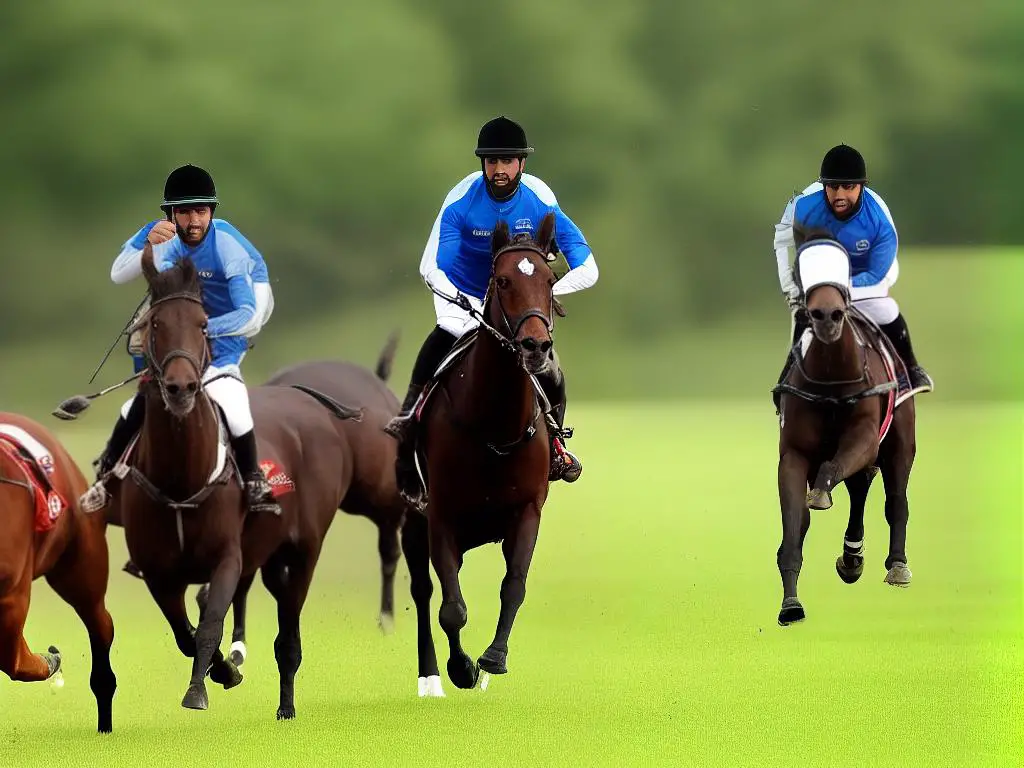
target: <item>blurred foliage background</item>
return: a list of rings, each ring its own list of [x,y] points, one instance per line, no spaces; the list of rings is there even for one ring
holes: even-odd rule
[[[43,0],[0,7],[0,151],[4,176],[0,185],[0,398],[5,408],[45,408],[82,387],[144,289],[111,284],[108,270],[122,243],[158,212],[164,178],[173,167],[189,161],[212,171],[222,202],[218,211],[260,247],[270,266],[278,308],[245,365],[251,382],[296,359],[342,356],[371,362],[390,329],[404,332],[394,387],[403,392],[412,357],[433,322],[431,298],[417,277],[421,250],[446,192],[478,163],[472,153],[480,124],[501,112],[523,123],[536,150],[526,169],[544,179],[589,239],[602,272],[597,287],[567,299],[558,339],[573,398],[740,396],[767,398],[785,354],[789,322],[775,277],[772,230],[790,195],[814,179],[824,151],[843,140],[864,152],[872,183],[893,211],[901,239],[903,271],[894,292],[906,312],[920,357],[938,381],[935,398],[1016,397],[1016,376],[1002,369],[977,377],[971,341],[997,325],[986,309],[984,281],[1018,258],[1019,233],[1015,182],[1024,168],[1024,78],[1024,5],[1012,1],[922,5],[908,0],[863,0],[856,5],[784,0],[775,3],[638,0],[632,3],[524,0],[509,4],[393,0],[358,6],[315,0],[284,4],[184,1],[165,7],[118,0]],[[121,344],[98,381],[104,385],[131,372]]]

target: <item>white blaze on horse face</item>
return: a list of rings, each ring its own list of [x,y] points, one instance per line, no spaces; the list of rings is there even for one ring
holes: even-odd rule
[[[518,264],[517,266],[520,272],[527,276],[531,276],[534,274],[535,268],[534,264],[530,261],[528,257],[524,257]]]

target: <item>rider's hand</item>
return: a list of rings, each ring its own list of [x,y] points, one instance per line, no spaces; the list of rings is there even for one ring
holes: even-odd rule
[[[175,224],[171,221],[163,220],[154,225],[147,235],[147,239],[150,244],[155,245],[165,242],[175,237],[177,233]]]

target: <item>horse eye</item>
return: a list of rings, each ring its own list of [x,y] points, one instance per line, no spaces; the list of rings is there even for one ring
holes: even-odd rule
[[[508,288],[511,282],[507,276],[499,276],[496,281],[499,288],[504,289]]]

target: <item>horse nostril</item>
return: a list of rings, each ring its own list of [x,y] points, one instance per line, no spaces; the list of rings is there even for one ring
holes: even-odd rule
[[[817,321],[822,321],[824,318],[824,312],[819,309],[812,309],[809,314],[812,318]]]
[[[537,340],[532,337],[525,337],[520,343],[523,349],[530,353],[535,352],[541,347]]]
[[[195,380],[189,382],[186,386],[187,393],[191,395],[195,395],[198,389],[199,382]]]
[[[843,316],[843,311],[839,309],[835,309],[831,314],[831,318],[833,322],[838,323],[842,320]]]
[[[166,385],[166,389],[169,395],[174,396],[180,395],[181,387],[176,383],[168,382]]]
[[[550,339],[545,341],[540,344],[540,348],[543,353],[546,354],[550,351],[553,345],[553,343]]]

